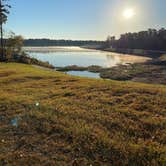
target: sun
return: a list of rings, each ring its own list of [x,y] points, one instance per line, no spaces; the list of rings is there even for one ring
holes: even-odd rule
[[[129,9],[125,9],[123,12],[123,16],[125,19],[129,19],[133,18],[133,17],[135,14],[134,10],[130,8]]]

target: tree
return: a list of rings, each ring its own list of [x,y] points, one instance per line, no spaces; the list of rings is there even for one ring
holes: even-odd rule
[[[115,45],[116,40],[115,36],[108,36],[106,41],[106,45],[105,46],[109,48],[113,48]]]
[[[0,34],[1,38],[0,42],[1,41],[0,43],[1,45],[0,44],[1,48],[1,58],[0,56],[1,60],[5,60],[4,49],[3,33],[3,24],[5,24],[7,20],[9,12],[9,8],[11,8],[11,6],[5,3],[7,0],[0,0],[0,30],[1,36]]]
[[[146,31],[142,31],[135,33],[137,32],[132,33],[128,33],[122,34],[118,40],[115,40],[115,38],[110,36],[109,35],[105,43],[107,48],[127,49],[135,49],[152,50],[157,50],[166,51],[166,29],[164,28],[158,30],[154,29],[149,29]]]
[[[6,51],[6,55],[5,56],[7,57],[5,57],[7,61],[8,61],[14,58],[14,56],[19,56],[21,54],[21,50],[23,45],[24,40],[22,36],[18,35],[16,35],[13,33],[12,32],[10,36],[7,40],[6,38],[6,49],[5,47]]]

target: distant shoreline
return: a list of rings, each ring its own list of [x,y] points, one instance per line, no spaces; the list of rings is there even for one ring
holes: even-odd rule
[[[111,52],[123,54],[128,54],[132,55],[141,56],[153,58],[158,58],[163,55],[166,54],[166,51],[154,50],[150,50],[136,49],[132,49],[116,48],[94,48],[86,47],[89,49],[93,49],[109,52]]]
[[[60,51],[65,52],[85,52],[85,50],[88,52],[92,52],[96,51],[95,49],[81,48],[83,47],[75,46],[25,46],[21,49],[23,49],[23,51],[30,52],[40,52],[44,53],[55,52],[62,52]]]
[[[102,51],[110,53],[110,52],[113,53],[125,54],[129,55],[140,56],[152,58],[157,58],[162,55],[165,54],[166,54],[166,51],[155,50],[151,50],[135,49],[129,49],[117,48],[115,49],[111,48],[101,48],[101,46],[97,45],[93,45],[91,46],[24,46],[23,49],[24,51],[33,52],[56,52],[60,51],[67,52],[74,51],[76,52],[85,51],[85,49],[90,52],[97,51]]]

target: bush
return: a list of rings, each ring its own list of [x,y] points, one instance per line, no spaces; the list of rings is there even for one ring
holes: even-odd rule
[[[5,57],[3,60],[1,56],[0,61],[11,62],[15,62],[27,64],[36,65],[42,66],[47,68],[54,69],[55,67],[47,62],[45,62],[38,60],[34,58],[29,57],[25,52],[19,53],[13,53],[13,56],[12,54],[12,50],[8,49],[6,49],[5,52]]]
[[[16,59],[16,62],[28,64],[37,65],[49,68],[54,69],[55,67],[47,62],[45,62],[38,60],[34,58],[29,57],[27,54],[23,53],[21,54],[23,55],[17,55],[15,61]]]

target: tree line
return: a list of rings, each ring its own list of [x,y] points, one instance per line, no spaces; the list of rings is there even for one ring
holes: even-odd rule
[[[106,42],[104,46],[106,48],[113,48],[134,49],[152,50],[155,50],[166,51],[166,29],[164,28],[162,28],[158,30],[154,29],[148,29],[147,31],[143,31],[132,33],[126,33],[121,35],[119,39],[116,39],[115,36],[108,36]]]
[[[77,40],[58,40],[42,39],[28,39],[24,40],[24,46],[78,46],[93,45],[100,45],[104,43],[104,41],[95,41],[89,40],[85,41]]]

